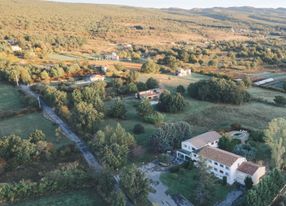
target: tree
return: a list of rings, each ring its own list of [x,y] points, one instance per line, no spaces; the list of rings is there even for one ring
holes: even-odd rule
[[[191,127],[188,123],[183,121],[178,121],[180,122],[170,123],[165,123],[159,128],[156,131],[152,136],[151,139],[151,144],[154,150],[160,152],[164,152],[170,150],[176,149],[180,147],[182,141],[191,137]]]
[[[125,129],[119,124],[117,124],[116,128],[112,128],[108,126],[103,129],[105,130],[99,130],[96,134],[95,136],[90,143],[95,152],[96,152],[103,163],[104,165],[112,170],[115,170],[120,168],[125,165],[129,151],[130,148],[135,144],[135,140],[133,135],[125,131]]]
[[[137,86],[136,84],[132,82],[133,83],[128,84],[127,88],[128,92],[129,93],[133,94],[137,92],[138,91]]]
[[[144,120],[145,122],[157,125],[161,124],[164,120],[165,119],[165,115],[164,115],[159,112],[154,112],[150,114],[144,116]]]
[[[158,73],[160,69],[159,65],[157,64],[152,60],[149,60],[143,64],[141,68],[141,72],[146,73]]]
[[[137,113],[138,111],[139,116],[144,117],[144,116],[152,114],[154,111],[153,107],[152,106],[148,100],[147,99],[143,99],[139,104],[137,108]]]
[[[268,125],[264,132],[266,144],[267,143],[271,149],[272,153],[272,156],[271,154],[273,164],[276,168],[281,169],[283,165],[286,161],[286,156],[285,158],[286,152],[286,119],[280,118],[276,118],[278,119],[273,119]]]
[[[179,85],[178,87],[177,85],[176,92],[181,94],[183,96],[184,95],[186,90],[185,89],[183,85]]]
[[[152,78],[148,78],[146,82],[146,85],[147,89],[154,89],[159,87],[159,82],[155,79],[151,77]]]
[[[75,126],[79,131],[92,132],[94,131],[96,127],[95,124],[101,120],[103,119],[104,115],[103,113],[99,112],[94,108],[92,104],[90,104],[83,102],[79,102],[81,103],[76,104],[72,113],[73,122]]]
[[[111,195],[112,199],[111,204],[111,206],[125,206],[126,204],[125,196],[121,191],[117,192],[118,191],[114,192]]]
[[[40,76],[42,80],[46,80],[49,79],[49,75],[47,71],[45,70],[41,72],[40,75]]]
[[[137,168],[133,163],[131,166],[126,167],[121,171],[120,176],[120,184],[122,187],[124,189],[135,204],[139,203],[145,203],[147,200],[148,195],[150,191],[150,184],[149,180],[145,177],[144,173],[138,169]]]
[[[184,98],[181,94],[177,93],[176,94],[172,94],[169,92],[166,91],[162,93],[159,98],[158,109],[163,112],[165,112],[174,113],[183,111],[186,105]]]
[[[121,99],[117,98],[114,102],[112,106],[111,107],[110,112],[110,116],[115,117],[113,118],[125,119],[126,117],[126,115],[127,111],[124,103]]]
[[[137,86],[138,91],[144,91],[148,89],[145,83],[143,82],[139,82],[138,81]]]
[[[244,181],[246,189],[248,190],[252,188],[253,186],[253,182],[251,177],[249,176],[247,176]]]
[[[213,199],[215,194],[214,192],[216,187],[215,188],[214,178],[208,171],[208,169],[206,163],[204,159],[200,159],[202,160],[198,161],[198,172],[196,177],[198,178],[198,184],[195,191],[195,195],[196,201],[198,204],[199,205],[210,205],[211,200]]]
[[[36,130],[34,131],[29,135],[28,139],[30,142],[35,144],[40,141],[45,141],[46,136],[45,135],[42,130]]]
[[[230,138],[232,137],[223,136],[223,137],[219,139],[218,146],[220,149],[225,150],[231,152],[233,152],[234,149],[237,144],[240,144],[240,140],[234,139]]]
[[[140,124],[136,124],[133,129],[133,133],[136,134],[140,134],[145,132],[145,130],[144,126]]]
[[[139,73],[137,71],[133,70],[132,69],[129,73],[128,77],[128,81],[131,83],[136,83],[139,77]]]
[[[242,80],[243,82],[246,87],[247,88],[251,87],[252,83],[252,80],[247,76],[245,76]]]
[[[277,105],[284,106],[286,105],[286,98],[283,96],[275,96],[274,101]]]

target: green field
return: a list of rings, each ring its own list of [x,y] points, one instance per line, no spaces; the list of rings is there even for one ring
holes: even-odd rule
[[[31,114],[21,115],[6,119],[0,121],[0,137],[14,133],[21,136],[22,137],[27,137],[30,133],[36,129],[38,129],[43,130],[43,131],[46,135],[47,139],[51,141],[57,145],[58,146],[65,144],[69,142],[69,140],[64,137],[60,137],[60,139],[57,138],[55,132],[57,126],[55,125],[50,121],[44,118],[42,114],[40,113],[29,113]]]
[[[106,204],[95,192],[89,191],[73,191],[75,192],[71,192],[64,194],[52,195],[33,200],[26,201],[19,203],[13,204],[13,206],[106,206]],[[12,203],[11,205],[8,206],[12,206]]]
[[[24,106],[21,100],[21,97],[19,92],[12,86],[8,84],[0,82],[0,111],[15,110],[23,107]]]
[[[274,101],[272,100],[276,97],[274,96],[282,96],[286,97],[286,93],[281,92],[277,91],[269,90],[271,89],[266,89],[258,87],[252,87],[248,90],[251,95],[256,98],[260,98],[270,101]]]
[[[195,194],[194,190],[196,189],[198,183],[196,177],[197,173],[197,169],[195,168],[190,171],[191,170],[181,170],[177,173],[163,173],[160,178],[163,183],[169,188],[168,191],[171,195],[176,195],[181,194],[191,202],[195,204],[196,203],[195,198]],[[230,187],[221,185],[220,183],[216,183],[216,188],[214,192],[214,199],[212,199],[209,205],[213,205],[223,200],[231,189]]]

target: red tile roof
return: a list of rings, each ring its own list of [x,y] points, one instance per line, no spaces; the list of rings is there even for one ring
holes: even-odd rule
[[[206,146],[200,150],[198,154],[204,158],[215,161],[224,165],[228,166],[228,167],[232,166],[234,162],[235,162],[240,158],[244,158],[240,156],[226,151],[222,150],[221,149],[208,146]]]
[[[252,175],[260,168],[260,166],[254,163],[250,162],[243,162],[238,168],[238,170],[242,172],[247,174]]]

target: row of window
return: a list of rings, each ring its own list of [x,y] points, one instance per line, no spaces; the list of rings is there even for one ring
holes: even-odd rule
[[[224,165],[214,161],[214,165],[218,166],[218,165],[222,168],[226,168],[224,169],[229,170],[229,167],[225,166]],[[212,160],[207,160],[211,163],[212,163]]]
[[[225,172],[221,170],[216,169],[218,168],[214,168],[212,169],[216,172],[219,172],[221,174],[225,174],[227,176],[230,174],[227,172],[223,173]]]

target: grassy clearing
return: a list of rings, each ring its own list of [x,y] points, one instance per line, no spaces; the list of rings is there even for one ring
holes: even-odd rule
[[[210,78],[209,76],[205,75],[198,74],[196,73],[192,73],[192,75],[184,76],[186,77],[179,77],[174,75],[162,74],[140,74],[139,81],[141,81],[145,82],[148,78],[152,77],[158,80],[166,89],[170,89],[170,90],[175,88],[179,85],[182,85],[186,87],[191,83],[193,83],[203,79],[207,79]]]
[[[12,86],[8,84],[0,82],[0,112],[2,111],[13,110],[21,108],[24,106],[21,100],[21,97],[19,92]]]
[[[258,87],[252,87],[248,90],[251,95],[256,98],[262,98],[269,101],[274,101],[272,100],[276,97],[274,96],[282,96],[286,97],[286,93],[275,91],[268,89],[266,89]]]
[[[64,137],[60,137],[60,139],[57,138],[55,132],[57,126],[55,125],[51,122],[43,117],[41,113],[32,113],[30,114],[24,115],[12,117],[13,118],[5,119],[0,121],[0,137],[14,133],[22,137],[26,137],[33,131],[37,129],[41,130],[45,133],[48,140],[52,141],[55,145],[60,146],[64,144],[69,143],[69,140]]]
[[[97,205],[100,206],[104,206],[107,204],[93,191],[73,191],[75,192],[70,192],[65,194],[61,194],[43,197],[38,199],[26,201],[19,203],[14,204],[12,205],[15,206],[52,206],[50,205],[57,206],[93,206]]]
[[[161,181],[169,188],[168,191],[171,195],[176,195],[181,194],[191,202],[195,204],[196,204],[195,197],[195,190],[197,186],[198,182],[196,176],[197,178],[197,169],[195,168],[190,171],[191,170],[181,170],[177,173],[163,173],[160,177]],[[215,195],[213,200],[211,200],[210,205],[212,205],[219,202],[223,200],[231,189],[230,187],[226,186],[224,186],[218,182],[219,183],[216,183]]]

